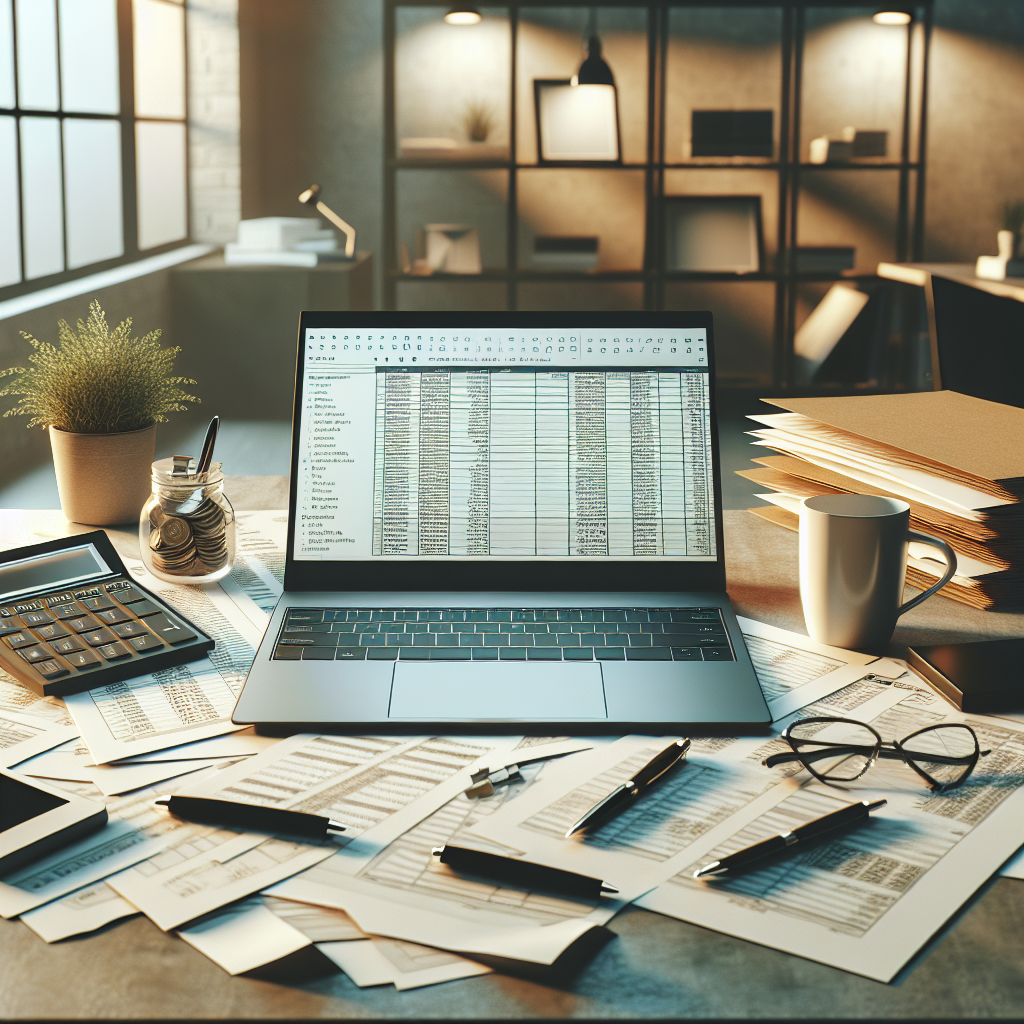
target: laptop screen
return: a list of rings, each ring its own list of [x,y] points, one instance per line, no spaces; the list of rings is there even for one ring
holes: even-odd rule
[[[303,327],[301,338],[292,558],[297,561],[614,561],[647,559],[714,562],[717,550],[710,402],[710,348],[706,327],[626,328],[461,327],[456,330],[409,327],[409,313],[401,329]]]

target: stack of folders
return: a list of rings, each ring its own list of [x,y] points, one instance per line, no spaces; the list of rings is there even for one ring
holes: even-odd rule
[[[749,511],[786,528],[797,530],[801,499],[826,493],[859,493],[901,498],[910,504],[911,528],[944,539],[958,554],[958,572],[940,594],[979,609],[999,608],[1024,602],[1024,410],[947,391],[914,394],[765,400],[786,412],[749,417],[764,426],[751,432],[756,444],[782,454],[753,460],[760,468],[738,473],[766,489],[756,496],[772,504]],[[911,542],[906,582],[922,590],[941,576],[945,567],[936,549]]]

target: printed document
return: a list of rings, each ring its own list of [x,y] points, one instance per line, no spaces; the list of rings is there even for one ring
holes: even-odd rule
[[[890,981],[933,934],[1019,848],[1024,810],[1024,728],[1007,720],[959,714],[935,694],[898,682],[886,687],[875,679],[852,684],[849,699],[868,694],[850,717],[870,723],[888,741],[934,724],[964,722],[976,729],[982,749],[991,749],[964,786],[945,794],[932,793],[910,769],[898,761],[879,761],[859,780],[840,789],[820,784],[792,765],[766,770],[758,762],[781,745],[779,740],[742,740],[737,750],[758,773],[784,776],[779,783],[724,817],[704,816],[704,831],[664,883],[638,901],[639,906],[883,981]],[[889,802],[861,827],[718,881],[694,880],[694,871],[724,855],[854,801],[880,798]],[[800,714],[838,714],[825,701]]]
[[[104,796],[114,796],[203,769],[220,763],[220,759],[169,761],[136,764],[94,765],[89,751],[80,738],[75,738],[52,750],[36,756],[17,765],[14,770],[29,776],[46,779],[59,779],[91,783],[97,786]]]
[[[177,933],[188,943],[233,975],[253,970],[318,942],[365,941],[368,937],[341,911],[309,906],[269,897],[253,896],[215,911]]]
[[[471,766],[484,756],[509,747],[513,741],[500,737],[350,737],[298,734],[188,790],[190,794],[283,808],[328,816],[345,824],[346,831],[340,842],[356,847],[361,854],[382,848],[468,786]]]
[[[173,817],[164,808],[153,803],[159,792],[173,792],[179,780],[161,783],[160,790],[146,789],[121,797],[104,799],[100,791],[90,783],[54,782],[55,786],[107,805],[108,824],[95,833],[5,877],[0,884],[0,917],[13,917],[62,897],[153,855],[184,835],[196,837],[200,828]]]
[[[231,766],[189,789],[188,793],[326,815],[344,822],[349,836],[358,837],[370,850],[382,847],[468,784],[468,767],[503,741],[465,738],[344,737],[299,735],[285,740],[250,760]],[[336,842],[298,843],[245,834],[223,848],[210,850],[188,860],[159,856],[108,879],[111,886],[165,930],[178,927],[224,905],[271,886],[323,860],[338,850]]]
[[[217,585],[199,586],[166,584],[147,573],[139,560],[124,559],[133,576],[217,641],[207,658],[69,696],[65,701],[97,765],[241,730],[229,719],[262,636],[262,630],[252,623]]]
[[[196,854],[173,846],[167,850],[166,866],[161,867],[162,858],[154,857],[108,879],[108,884],[165,931],[176,928],[277,882],[330,856],[336,847],[330,842],[300,843],[251,834],[236,834],[234,838]]]
[[[107,886],[105,882],[100,881],[83,887],[59,899],[22,914],[20,919],[47,943],[94,931],[103,926],[117,920],[136,915],[139,911]]]
[[[710,831],[765,795],[786,777],[783,772],[763,769],[759,762],[781,742],[772,738],[695,737],[684,761],[621,813],[590,830],[566,839],[565,832],[588,810],[634,774],[670,741],[670,737],[626,736],[609,745],[572,757],[548,785],[538,785],[473,827],[472,834],[517,851],[527,859],[596,877],[619,889],[624,900],[634,899],[671,877],[692,859],[691,849]],[[797,715],[849,715],[877,694],[891,693],[896,686],[891,680],[906,670],[893,661],[880,660],[860,670],[865,678],[842,688],[800,711]],[[898,693],[917,692],[905,683]]]
[[[0,768],[9,768],[44,751],[60,746],[77,734],[73,725],[65,725],[60,722],[22,712],[0,711]]]
[[[862,666],[877,661],[876,657],[819,643],[806,636],[743,617],[737,617],[749,653],[763,693],[775,722],[800,708],[842,688],[863,676]]]
[[[236,513],[236,560],[230,574],[220,581],[220,585],[231,599],[261,630],[265,629],[272,611],[282,594],[287,530],[287,511],[256,511]]]
[[[625,903],[612,899],[580,900],[532,892],[460,877],[430,855],[433,848],[449,842],[480,847],[487,846],[470,834],[474,825],[551,774],[561,771],[570,758],[523,768],[523,780],[499,787],[490,798],[472,799],[461,793],[374,856],[355,859],[351,847],[273,888],[274,894],[308,902],[346,908],[364,931],[463,952],[488,954],[549,964],[586,931],[609,920]],[[507,852],[500,846],[490,846],[495,853]]]
[[[128,680],[102,686],[64,698],[95,764],[107,764],[134,755],[165,749],[239,730],[230,719],[244,675],[228,680],[207,658],[198,661],[161,670]]]
[[[44,718],[49,721],[72,726],[73,722],[68,714],[63,700],[52,697],[40,697],[16,680],[4,670],[0,669],[0,712],[11,711],[32,717]]]
[[[362,941],[317,943],[317,948],[336,964],[360,988],[392,983],[398,991],[402,991],[457,979],[491,973],[492,968],[439,949],[375,936]]]
[[[219,910],[178,933],[187,942],[232,975],[246,972],[277,960],[312,944],[311,940],[266,908],[259,897],[252,897]]]

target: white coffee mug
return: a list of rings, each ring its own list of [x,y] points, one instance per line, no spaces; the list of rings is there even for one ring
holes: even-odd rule
[[[924,601],[948,582],[956,572],[956,554],[944,541],[909,529],[909,504],[896,498],[851,494],[829,494],[803,499],[800,515],[799,546],[800,595],[809,636],[820,642],[846,648],[874,648],[885,644],[892,636],[898,617]],[[948,567],[939,581],[906,604],[902,603],[909,546],[911,540],[938,548]]]

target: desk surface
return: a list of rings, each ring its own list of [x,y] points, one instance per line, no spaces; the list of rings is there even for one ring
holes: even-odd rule
[[[181,940],[162,933],[145,918],[135,918],[85,937],[47,946],[19,922],[0,922],[0,1018],[285,1018],[352,1017],[415,1018],[638,1017],[706,1018],[795,1017],[902,1018],[1018,1017],[1024,1002],[1024,882],[998,877],[987,884],[889,986],[642,910],[629,907],[609,923],[614,937],[576,972],[540,969],[532,976],[489,975],[398,994],[392,987],[359,990],[313,949],[253,976],[232,978]],[[730,596],[739,613],[803,632],[798,593],[796,536],[742,511],[724,513]],[[889,653],[899,654],[901,644],[1024,634],[1024,614],[983,613],[937,597],[904,617]],[[238,508],[279,508],[285,506],[283,478],[234,478],[227,488]]]

